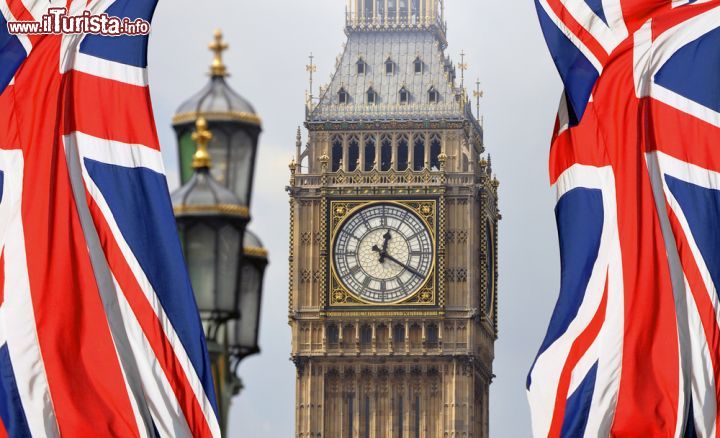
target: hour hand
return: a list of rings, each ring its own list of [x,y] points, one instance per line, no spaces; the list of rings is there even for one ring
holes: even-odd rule
[[[384,263],[384,260],[387,255],[387,253],[385,249],[382,249],[376,245],[373,245],[372,250],[372,251],[380,253],[379,254],[379,261],[380,263]]]

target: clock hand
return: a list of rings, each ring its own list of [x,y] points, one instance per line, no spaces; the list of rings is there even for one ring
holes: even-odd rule
[[[384,241],[383,243],[382,250],[380,253],[380,257],[379,261],[380,263],[384,263],[385,256],[387,255],[387,250],[389,241],[392,237],[389,229],[383,236]]]
[[[386,253],[383,255],[388,259],[394,262],[404,268],[411,273],[421,278],[425,277],[419,272],[413,268],[412,268]]]

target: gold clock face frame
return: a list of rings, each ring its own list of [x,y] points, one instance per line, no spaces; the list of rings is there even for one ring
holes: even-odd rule
[[[329,307],[407,305],[433,306],[437,304],[437,201],[433,199],[424,200],[381,200],[373,201],[351,200],[334,200],[330,202],[329,220],[330,230],[330,272]],[[384,235],[389,232],[391,236],[387,244],[387,253],[393,260],[387,259],[382,263],[378,262],[384,241]],[[355,241],[351,246],[355,263],[351,267],[345,254],[348,239]],[[397,278],[406,283],[404,287],[396,283]],[[383,292],[380,283],[384,281],[387,294]],[[356,277],[347,277],[352,268]],[[416,272],[409,274],[407,267]],[[376,246],[376,251],[371,250],[371,246]],[[373,286],[365,291],[365,286]],[[355,236],[349,239],[348,234]]]

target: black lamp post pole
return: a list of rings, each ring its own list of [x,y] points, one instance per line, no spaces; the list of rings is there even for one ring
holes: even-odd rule
[[[236,373],[239,363],[244,357],[259,352],[258,339],[260,304],[264,271],[267,264],[267,252],[255,235],[246,231],[249,218],[247,206],[237,195],[215,180],[210,170],[212,166],[208,145],[213,137],[204,118],[198,117],[192,139],[198,145],[192,161],[194,173],[191,179],[172,195],[176,220],[190,277],[203,324],[214,378],[221,430],[226,433],[230,403],[232,398],[240,392],[242,384]]]

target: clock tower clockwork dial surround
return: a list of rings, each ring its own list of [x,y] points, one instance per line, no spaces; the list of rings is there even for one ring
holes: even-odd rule
[[[387,202],[366,204],[349,213],[336,229],[331,250],[333,262],[332,266],[333,274],[347,293],[358,300],[370,305],[398,303],[411,297],[417,293],[431,280],[435,263],[434,233],[426,222],[408,208],[399,203]]]

